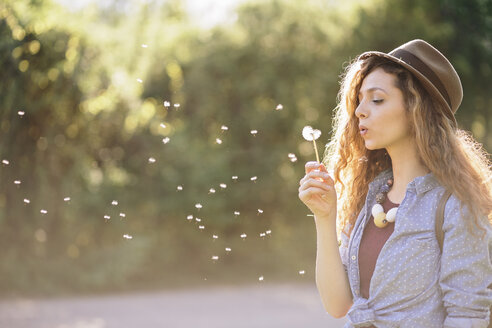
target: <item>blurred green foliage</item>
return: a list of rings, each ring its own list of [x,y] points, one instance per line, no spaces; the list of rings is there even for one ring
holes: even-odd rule
[[[9,161],[0,164],[0,287],[1,295],[114,290],[182,286],[190,284],[252,282],[264,275],[266,281],[302,281],[314,277],[315,231],[307,210],[297,197],[298,180],[302,177],[306,161],[315,159],[312,146],[301,138],[302,127],[310,124],[323,131],[318,147],[329,139],[332,113],[339,85],[338,78],[347,62],[365,50],[388,51],[413,38],[424,38],[443,51],[459,71],[466,95],[457,116],[461,128],[468,130],[490,151],[492,144],[491,95],[488,83],[492,76],[492,1],[474,0],[378,0],[363,5],[353,0],[341,6],[323,1],[268,1],[245,3],[238,9],[236,22],[208,29],[200,28],[189,18],[181,1],[118,1],[106,6],[90,5],[74,12],[48,1],[8,0],[0,3],[0,160]],[[297,162],[290,162],[288,153],[296,153]],[[187,221],[188,214],[203,221]],[[210,257],[219,256],[215,264]]]

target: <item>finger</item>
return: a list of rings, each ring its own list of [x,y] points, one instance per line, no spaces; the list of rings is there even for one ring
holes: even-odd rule
[[[313,170],[318,169],[320,165],[321,164],[315,161],[310,161],[305,164],[305,172],[306,174]]]
[[[322,189],[327,192],[332,190],[333,187],[324,182],[322,182],[318,180],[311,179],[307,181],[304,184],[299,187],[299,192],[301,192],[310,188],[317,188]]]
[[[316,170],[315,170],[313,171],[312,171],[305,176],[304,181],[306,181],[310,179],[315,179],[317,180],[321,178],[322,180],[332,186],[334,185],[334,182],[329,173]]]
[[[326,195],[326,191],[322,189],[314,187],[313,187],[299,193],[299,198],[304,201],[308,201],[311,197],[316,196],[316,195],[321,197],[324,195]]]

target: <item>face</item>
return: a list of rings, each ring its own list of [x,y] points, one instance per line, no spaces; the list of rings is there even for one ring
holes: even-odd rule
[[[387,73],[381,68],[377,68],[367,75],[363,81],[360,89],[359,98],[359,105],[356,110],[355,114],[359,120],[359,125],[364,125],[367,129],[360,132],[365,142],[366,148],[372,150],[386,148],[387,150],[391,148],[400,146],[405,147],[411,138],[405,109],[403,93],[396,86],[396,77],[392,74]]]

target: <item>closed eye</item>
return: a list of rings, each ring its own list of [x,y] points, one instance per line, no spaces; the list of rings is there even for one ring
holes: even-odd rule
[[[383,101],[383,99],[376,99],[372,101],[375,103],[382,103]]]

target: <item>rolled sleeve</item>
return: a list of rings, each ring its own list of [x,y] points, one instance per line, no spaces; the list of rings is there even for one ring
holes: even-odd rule
[[[443,251],[441,259],[441,269],[440,284],[443,295],[443,303],[447,313],[444,323],[444,327],[450,327],[463,328],[467,327],[480,328],[488,328],[489,310],[492,300],[492,293],[488,287],[492,282],[492,268],[490,260],[490,252],[491,230],[489,226],[484,237],[478,229],[474,235],[467,227],[467,220],[471,219],[465,206],[460,214],[460,202],[452,195],[446,206],[444,223],[443,228],[444,234]]]

